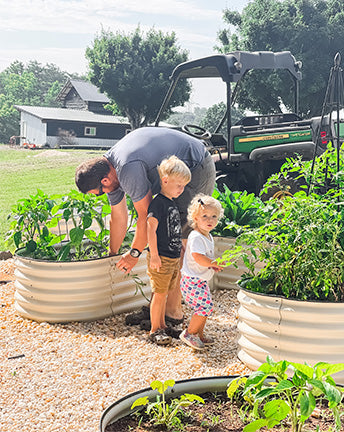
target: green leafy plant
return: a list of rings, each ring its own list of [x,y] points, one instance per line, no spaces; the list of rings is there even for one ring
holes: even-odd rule
[[[223,185],[224,191],[222,192],[216,188],[213,193],[213,197],[221,203],[224,210],[224,217],[219,222],[213,233],[214,235],[226,237],[236,237],[242,233],[245,227],[257,227],[263,224],[268,218],[271,211],[270,207],[274,205],[274,203],[264,204],[263,201],[252,193],[250,194],[245,191],[238,191],[232,192],[225,184]]]
[[[21,255],[37,259],[63,261],[80,260],[108,256],[109,231],[105,225],[104,219],[112,212],[105,195],[99,196],[84,194],[73,190],[66,195],[55,195],[49,196],[39,189],[35,195],[31,195],[27,198],[19,200],[16,205],[12,207],[12,213],[7,217],[11,219],[10,228],[6,238],[8,244],[13,243]],[[132,236],[128,230],[123,246],[129,246]]]
[[[292,158],[287,158],[285,163],[281,168],[279,172],[270,176],[260,192],[260,197],[266,194],[270,195],[277,191],[280,191],[293,194],[298,191],[303,190],[307,190],[311,185],[311,192],[322,195],[337,187],[344,188],[344,175],[343,170],[337,171],[337,155],[336,150],[330,141],[327,147],[326,151],[316,158],[314,164],[312,173],[313,160],[303,160],[300,154]],[[344,146],[342,145],[339,154],[341,167],[344,159]]]
[[[158,391],[159,395],[157,397],[155,402],[150,402],[147,396],[138,399],[132,404],[131,409],[142,406],[147,406],[146,413],[151,419],[154,425],[165,425],[167,429],[177,428],[181,429],[182,423],[180,416],[182,413],[182,407],[186,407],[194,403],[204,403],[204,400],[200,396],[186,393],[179,398],[172,399],[169,404],[167,402],[165,393],[168,388],[174,386],[175,382],[174,380],[167,380],[163,382],[156,380],[151,383],[151,388]]]
[[[264,427],[271,428],[279,424],[286,419],[291,423],[291,432],[301,432],[306,421],[315,409],[317,401],[327,401],[328,405],[334,416],[337,431],[341,430],[341,423],[338,407],[343,397],[342,390],[336,386],[332,375],[344,369],[344,363],[334,364],[319,362],[313,367],[309,365],[285,361],[274,362],[271,357],[268,357],[266,363],[262,364],[257,370],[248,377],[240,377],[232,381],[227,390],[227,395],[231,398],[240,398],[248,409],[250,416],[254,420],[244,427],[243,432],[254,432]]]
[[[240,257],[244,261],[247,271],[238,282],[240,286],[254,292],[279,295],[288,298],[301,300],[344,301],[344,204],[341,192],[336,193],[332,192],[321,196],[313,194],[308,197],[305,192],[301,192],[293,197],[287,197],[279,202],[279,206],[272,215],[268,223],[256,229],[246,230],[237,243],[243,242],[246,246],[239,246],[225,252],[219,261],[227,265],[233,265]],[[265,267],[257,272],[255,265],[256,261],[264,261]]]

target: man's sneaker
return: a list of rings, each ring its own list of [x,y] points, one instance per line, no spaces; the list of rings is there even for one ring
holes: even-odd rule
[[[203,338],[200,338],[203,343],[207,346],[212,345],[216,342],[215,341],[213,338],[205,336],[201,337]]]
[[[139,325],[142,321],[151,319],[150,318],[150,310],[149,306],[143,306],[141,310],[127,315],[125,318],[125,321],[126,325]]]
[[[204,344],[201,340],[198,335],[189,334],[186,329],[180,334],[179,338],[186,344],[192,348],[196,350],[203,350],[205,349],[205,345]]]

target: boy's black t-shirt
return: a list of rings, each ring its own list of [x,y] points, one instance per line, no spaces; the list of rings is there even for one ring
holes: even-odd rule
[[[181,233],[181,223],[180,214],[176,203],[165,196],[158,193],[149,206],[148,211],[148,217],[155,217],[158,221],[158,225],[156,233],[157,235],[157,240],[158,252],[160,256],[172,258],[179,258],[180,256],[182,246]]]

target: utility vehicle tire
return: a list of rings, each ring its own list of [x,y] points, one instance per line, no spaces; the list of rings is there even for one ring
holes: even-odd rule
[[[224,192],[224,186],[223,188],[224,183],[231,191],[237,191],[238,189],[238,184],[234,177],[229,174],[221,174],[216,177],[216,185],[219,190],[219,191]]]
[[[297,192],[304,190],[305,191],[306,189],[300,186],[306,186],[306,183],[303,177],[297,179],[292,177],[285,178],[280,179],[281,186],[274,186],[268,189],[267,192],[261,194],[260,197],[262,201],[266,201],[273,197],[274,198],[280,199],[286,196],[293,196]]]

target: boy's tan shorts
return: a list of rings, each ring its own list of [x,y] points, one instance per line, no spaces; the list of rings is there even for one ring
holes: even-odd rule
[[[150,261],[150,255],[151,254],[147,253],[147,273],[150,279],[151,287],[153,293],[166,293],[173,288],[174,288],[179,279],[180,262],[180,258],[171,258],[160,256],[161,262],[161,266],[158,273],[156,269],[151,269],[149,265]]]

